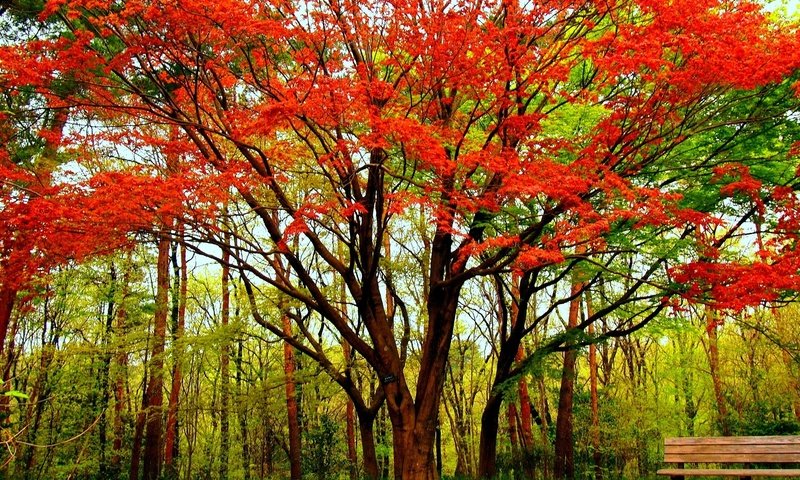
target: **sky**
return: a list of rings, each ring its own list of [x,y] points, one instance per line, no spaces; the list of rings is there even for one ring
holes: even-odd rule
[[[792,16],[797,15],[798,11],[800,8],[800,0],[772,0],[764,2],[766,4],[765,8],[770,11],[774,11],[778,10],[782,8],[785,9],[786,13]]]

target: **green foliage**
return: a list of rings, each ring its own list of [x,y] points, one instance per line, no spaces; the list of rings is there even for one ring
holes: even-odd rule
[[[304,439],[305,445],[303,459],[303,470],[312,478],[322,480],[334,478],[334,472],[342,471],[346,464],[343,446],[338,440],[341,436],[339,424],[336,420],[327,415],[322,415],[318,420],[318,424],[306,431]]]

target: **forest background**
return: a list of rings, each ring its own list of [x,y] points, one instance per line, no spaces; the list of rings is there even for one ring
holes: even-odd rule
[[[659,467],[666,436],[791,434],[800,431],[800,334],[795,296],[800,287],[797,72],[800,62],[800,35],[789,11],[741,1],[311,1],[184,1],[19,0],[2,2],[0,149],[0,346],[3,479],[496,478],[646,478]]]

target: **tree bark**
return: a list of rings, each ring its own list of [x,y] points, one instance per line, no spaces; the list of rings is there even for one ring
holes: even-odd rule
[[[294,355],[294,348],[287,342],[283,342],[284,356],[285,387],[288,420],[289,440],[289,452],[291,480],[300,480],[302,475],[301,470],[301,442],[299,421],[298,414],[298,404],[296,396],[296,387],[294,379],[295,362]],[[291,320],[288,314],[284,313],[282,318],[284,335],[292,336],[292,329]]]
[[[358,480],[358,461],[356,448],[355,427],[355,406],[353,400],[348,396],[346,407],[346,428],[347,456],[349,464],[349,471],[351,480]],[[344,361],[349,367],[351,360],[351,347],[346,341],[342,341],[342,345]],[[374,450],[374,442],[373,447]]]
[[[250,480],[251,474],[251,457],[250,450],[249,431],[247,419],[247,402],[242,401],[239,406],[239,425],[242,448],[242,456],[243,480]],[[244,390],[243,367],[243,349],[244,341],[240,338],[238,342],[237,354],[235,358],[236,370],[236,384],[239,397],[243,398],[246,393]],[[238,317],[239,309],[237,302],[236,316]]]
[[[146,391],[147,402],[146,413],[146,428],[143,461],[143,480],[158,480],[160,476],[163,456],[162,435],[163,377],[165,338],[168,309],[170,240],[166,233],[162,233],[159,238],[158,246],[156,302],[150,364],[149,363],[150,376]]]
[[[530,448],[533,440],[532,427],[532,418],[530,398],[526,377],[524,375],[519,378],[518,384],[519,412],[520,420],[519,424],[523,450]],[[519,273],[513,273],[511,283],[511,292],[512,298],[510,315],[514,322],[520,321],[520,277]],[[515,360],[517,362],[523,361],[525,357],[525,348],[521,343],[518,348]],[[527,473],[532,474],[532,472]]]
[[[126,407],[126,396],[128,353],[121,343],[117,345],[114,357],[114,372],[113,376],[114,388],[114,417],[113,422],[114,438],[112,444],[112,451],[111,466],[115,471],[119,471],[121,467],[121,456],[124,433],[123,413]],[[129,293],[130,265],[126,260],[122,283],[120,300],[115,317],[114,335],[119,341],[125,334],[127,313],[126,306],[126,299]]]
[[[502,404],[502,398],[499,393],[493,393],[489,398],[481,416],[481,426],[479,456],[479,477],[485,479],[493,478],[496,474],[497,433],[499,426],[499,416]]]
[[[517,419],[518,415],[516,406],[514,402],[509,402],[507,409],[508,431],[512,452],[516,454],[519,453],[520,448],[519,444]]]
[[[132,441],[132,447],[131,460],[129,472],[129,480],[138,480],[140,467],[142,437],[143,439],[145,425],[147,418],[147,394],[146,385],[148,384],[147,371],[145,371],[145,375],[143,381],[141,408],[137,414],[134,429],[134,433]]]
[[[183,375],[181,364],[183,351],[179,344],[184,332],[187,300],[188,277],[186,247],[181,241],[179,265],[173,257],[173,269],[176,273],[177,293],[177,314],[172,327],[173,368],[170,394],[168,402],[165,439],[164,464],[165,474],[170,478],[178,478],[178,472],[175,464],[175,460],[179,454],[178,442],[179,428],[177,414]]]
[[[564,354],[564,359],[559,396],[558,412],[556,422],[555,455],[554,472],[556,479],[575,477],[573,427],[573,410],[575,375],[575,369],[577,354],[575,350],[569,349]],[[574,281],[570,292],[573,298],[570,303],[567,329],[574,329],[578,324],[578,317],[580,306],[580,292],[582,287],[580,283]]]
[[[0,354],[3,353],[6,341],[6,338],[12,314],[17,295],[17,289],[5,286],[0,287]]]
[[[230,301],[229,282],[230,269],[228,265],[230,259],[228,249],[224,248],[222,256],[222,276],[221,281],[222,295],[221,318],[222,342],[220,364],[220,465],[219,476],[220,480],[228,480],[229,434],[229,403],[230,387],[229,383],[230,371],[229,365],[230,361],[228,335],[227,328],[229,324]]]
[[[589,349],[590,400],[591,418],[591,431],[590,433],[595,476],[595,480],[601,480],[603,476],[602,471],[602,456],[600,450],[600,432],[599,413],[598,390],[598,367],[596,347],[595,343],[590,343]],[[593,313],[591,298],[587,292],[586,297],[587,316],[591,317]],[[593,323],[588,326],[588,335],[593,338],[595,331],[594,324]]]
[[[379,464],[378,465],[375,443],[374,423],[377,415],[373,414],[359,414],[358,421],[359,434],[362,446],[363,477],[368,480],[376,480],[381,478]]]
[[[522,332],[526,323],[529,295],[520,295],[519,285],[523,279],[513,278],[511,309],[509,314],[510,320],[504,317],[503,310],[499,310],[501,332],[508,329],[502,325],[507,323],[511,324],[506,338],[502,339],[495,372],[495,377],[492,384],[492,393],[482,413],[480,437],[478,474],[480,478],[493,478],[496,474],[497,439],[499,424],[498,416],[501,410],[502,398],[499,390],[502,384],[508,379],[515,360],[518,356],[521,348]],[[505,301],[500,284],[498,282],[498,302],[502,305]],[[527,282],[527,275],[523,281]]]
[[[715,313],[713,309],[707,307],[705,311],[706,329],[708,341],[708,349],[707,349],[710,373],[712,381],[717,409],[717,418],[720,431],[723,436],[730,436],[732,433],[730,426],[727,405],[724,395],[722,381],[719,372],[718,325]]]
[[[100,411],[101,420],[98,426],[99,458],[99,468],[101,475],[109,476],[106,454],[108,421],[106,413],[110,403],[110,390],[109,386],[111,374],[112,360],[111,344],[115,318],[115,311],[118,307],[116,300],[118,285],[116,267],[112,261],[109,268],[109,279],[110,283],[107,301],[103,340],[102,368],[99,380],[99,388],[101,396]]]

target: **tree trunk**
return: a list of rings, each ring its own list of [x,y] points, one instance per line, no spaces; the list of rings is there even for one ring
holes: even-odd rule
[[[502,404],[502,398],[499,393],[493,393],[489,398],[481,416],[481,425],[479,455],[479,477],[485,479],[493,478],[496,474],[496,464],[497,434],[499,426],[499,415]]]
[[[109,268],[110,290],[108,295],[103,340],[102,369],[100,373],[99,385],[99,389],[101,393],[101,419],[98,426],[99,456],[99,469],[102,476],[109,476],[108,465],[106,459],[107,431],[108,425],[106,412],[109,406],[110,400],[110,391],[109,386],[111,374],[112,362],[111,343],[115,318],[117,282],[117,275],[114,263],[112,262]]]
[[[379,465],[377,459],[375,444],[374,426],[376,415],[359,414],[358,419],[358,425],[360,437],[362,445],[363,477],[368,480],[376,480],[381,478]]]
[[[301,442],[298,409],[298,404],[296,394],[296,387],[294,379],[295,363],[293,347],[289,343],[283,342],[284,354],[284,360],[285,386],[287,410],[289,435],[289,453],[291,477],[292,480],[301,480]],[[292,336],[292,331],[291,320],[288,314],[283,314],[283,332],[288,336]]]
[[[146,413],[147,403],[147,394],[146,385],[148,384],[147,371],[145,371],[145,375],[143,381],[142,397],[141,408],[137,414],[134,429],[134,435],[132,441],[132,450],[129,474],[129,480],[138,480],[141,455],[141,446],[144,433],[145,424],[147,417]]]
[[[516,406],[514,402],[509,402],[507,409],[508,431],[511,448],[513,454],[519,453],[520,445],[519,447],[517,419],[518,415]]]
[[[147,403],[146,416],[146,429],[143,460],[143,480],[159,480],[163,455],[162,441],[163,372],[164,362],[163,355],[164,351],[168,308],[170,240],[166,233],[160,235],[158,246],[156,302],[154,320],[154,330],[151,349],[150,376],[146,391]]]
[[[717,415],[718,425],[723,436],[729,436],[732,434],[729,422],[728,410],[723,391],[722,381],[719,372],[718,332],[717,332],[718,326],[715,313],[713,309],[707,307],[705,310],[706,322],[706,329],[708,340],[708,358],[711,378],[713,386],[717,409]]]
[[[518,386],[520,422],[520,428],[523,447],[527,449],[531,447],[533,442],[532,423],[532,415],[530,395],[526,378],[523,375],[518,382]],[[518,362],[524,360],[524,350],[521,346],[517,358]]]
[[[596,346],[593,342],[589,347],[589,364],[590,386],[591,427],[591,433],[592,455],[594,463],[595,479],[602,480],[602,458],[600,450],[600,431],[599,414],[598,391],[598,365],[596,353]],[[591,298],[586,294],[587,316],[591,317],[593,313],[591,302]],[[588,325],[588,333],[591,338],[595,334],[594,324]]]
[[[3,353],[11,317],[16,300],[17,294],[17,289],[4,286],[0,288],[0,354]]]
[[[523,450],[530,448],[533,440],[532,429],[532,419],[530,399],[526,377],[524,375],[519,378],[518,384],[519,412],[520,420],[519,425]],[[520,283],[521,279],[519,273],[513,273],[511,283],[511,294],[512,298],[510,315],[513,322],[520,321],[520,318],[526,318],[526,315],[520,316]],[[520,343],[515,358],[516,363],[524,360],[525,356],[525,347]],[[528,472],[529,476],[532,476],[532,472]]]
[[[251,461],[249,435],[247,417],[247,401],[241,401],[239,407],[239,425],[242,449],[242,457],[243,479],[250,480],[251,474]],[[235,358],[236,370],[236,379],[237,391],[240,398],[244,397],[246,393],[243,386],[243,347],[244,341],[240,338],[238,342],[237,354]],[[237,317],[239,312],[237,303]]]
[[[377,441],[381,446],[386,447],[389,445],[388,434],[389,426],[387,410],[385,406],[382,406],[377,415],[376,422],[377,424],[375,428],[376,431]],[[382,448],[378,458],[375,459],[378,466],[378,474],[377,478],[385,479],[389,478],[391,466],[391,462],[388,451],[388,448]]]
[[[353,400],[348,396],[346,407],[346,428],[347,456],[349,464],[349,472],[351,480],[358,480],[358,462],[356,446],[355,429],[355,406]],[[349,369],[351,359],[351,348],[348,342],[343,340],[342,347],[344,360]],[[374,451],[374,442],[373,449]]]
[[[223,248],[222,261],[222,276],[221,281],[222,295],[221,318],[222,342],[220,364],[220,465],[219,476],[220,480],[228,480],[229,435],[229,379],[230,373],[229,365],[230,359],[227,327],[229,323],[230,302],[229,281],[230,270],[228,264],[230,260],[228,250]]]
[[[564,359],[559,396],[559,403],[556,424],[555,453],[554,474],[557,479],[566,478],[574,478],[575,474],[574,463],[573,416],[573,408],[575,377],[575,369],[577,354],[575,350],[569,349],[564,354]],[[580,303],[579,293],[582,287],[580,283],[574,282],[571,289],[572,299],[570,303],[567,329],[574,329],[578,324],[578,318]]]
[[[179,264],[173,256],[173,270],[176,275],[175,283],[177,283],[177,315],[173,318],[172,333],[173,368],[170,395],[168,402],[165,439],[164,464],[165,473],[168,478],[178,478],[178,472],[175,464],[175,460],[179,454],[178,441],[179,432],[178,417],[177,413],[182,382],[182,371],[181,364],[183,351],[179,344],[184,332],[187,300],[187,287],[188,278],[186,248],[181,241]]]
[[[114,436],[112,444],[112,452],[111,465],[113,470],[118,472],[121,468],[121,456],[124,433],[123,413],[126,406],[126,395],[128,354],[121,341],[114,355],[114,418],[113,422]],[[127,261],[123,275],[122,290],[115,317],[115,337],[119,340],[123,338],[125,334],[127,313],[125,301],[129,292],[130,266]]]

